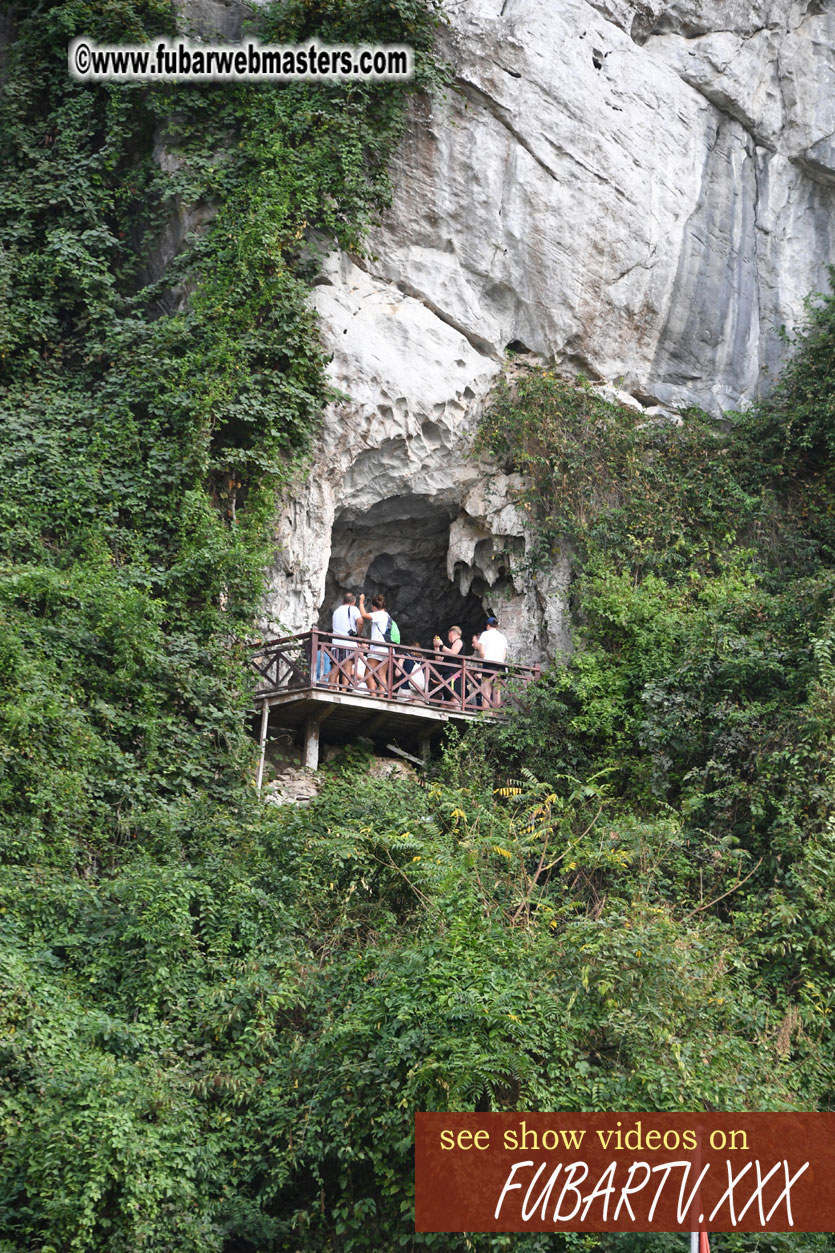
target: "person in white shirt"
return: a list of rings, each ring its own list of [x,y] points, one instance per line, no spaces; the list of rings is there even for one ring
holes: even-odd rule
[[[401,655],[395,654],[395,671],[400,676],[397,686],[397,697],[415,700],[422,699],[427,687],[427,675],[420,642],[416,641],[407,647]]]
[[[370,614],[365,611],[362,596],[360,597],[362,618],[371,622],[370,633],[371,642],[367,652],[365,681],[371,694],[375,693],[378,687],[382,689],[381,694],[386,695],[388,680],[388,666],[390,647],[384,637],[391,619],[386,607],[385,597],[380,592],[372,600],[373,609]]]
[[[356,598],[353,593],[347,592],[342,603],[332,614],[332,629],[334,637],[332,651],[334,665],[329,674],[329,684],[344,687],[350,686],[354,675],[356,652],[358,641],[358,624],[364,616],[364,594],[360,594],[360,608],[356,604]]]
[[[507,658],[508,644],[507,638],[498,628],[498,621],[494,615],[488,615],[486,622],[486,627],[480,636],[473,638],[474,651],[482,659],[484,676],[482,686],[483,701],[490,707],[497,708],[501,705],[501,689],[497,679],[488,677],[489,674],[497,675],[503,670]]]

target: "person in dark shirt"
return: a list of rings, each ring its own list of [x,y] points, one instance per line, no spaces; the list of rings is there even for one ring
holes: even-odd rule
[[[439,663],[438,668],[447,681],[441,694],[442,699],[454,702],[460,698],[462,687],[461,668],[460,663],[462,659],[463,643],[461,628],[457,625],[452,625],[448,631],[449,646],[444,645],[439,635],[434,636],[433,646],[437,658],[446,657],[456,659],[456,663],[449,662],[442,666]]]

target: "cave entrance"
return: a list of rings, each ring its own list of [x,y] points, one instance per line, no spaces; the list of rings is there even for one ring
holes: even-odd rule
[[[471,590],[466,595],[448,578],[447,565],[451,521],[457,512],[423,495],[398,495],[379,502],[361,514],[343,509],[334,520],[330,563],[326,581],[325,598],[318,623],[322,630],[331,630],[331,614],[346,592],[365,593],[367,606],[375,594],[384,593],[389,611],[399,626],[402,642],[430,648],[433,636],[440,633],[446,644],[446,632],[453,623],[461,625],[466,652],[470,653],[471,636],[483,630],[485,613],[481,597]]]

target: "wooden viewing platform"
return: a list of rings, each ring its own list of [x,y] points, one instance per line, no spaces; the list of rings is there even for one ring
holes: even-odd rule
[[[315,770],[318,766],[320,737],[337,742],[362,736],[414,749],[424,761],[433,741],[449,723],[461,725],[487,717],[500,719],[506,706],[515,700],[520,689],[539,677],[541,668],[510,663],[493,668],[477,657],[438,657],[433,651],[391,644],[374,644],[363,638],[346,638],[315,629],[307,632],[265,642],[253,651],[252,663],[259,677],[254,699],[261,713],[258,789],[262,782],[268,727],[271,715],[278,725],[304,734],[304,765]]]

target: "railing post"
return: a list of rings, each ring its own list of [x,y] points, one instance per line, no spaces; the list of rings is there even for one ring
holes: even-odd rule
[[[461,688],[460,699],[462,712],[466,711],[467,683],[467,660],[465,656],[461,662]]]
[[[394,645],[388,644],[387,671],[386,695],[389,700],[393,699],[394,652]]]
[[[318,670],[318,629],[314,626],[311,631],[311,686],[318,686],[319,679]]]

